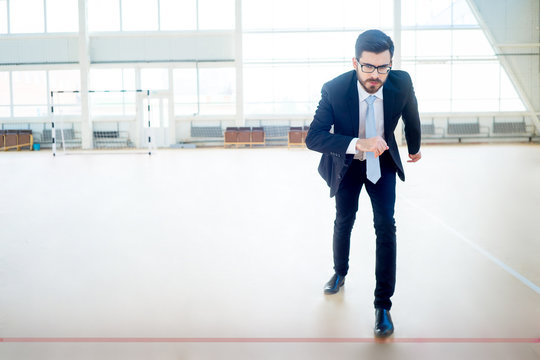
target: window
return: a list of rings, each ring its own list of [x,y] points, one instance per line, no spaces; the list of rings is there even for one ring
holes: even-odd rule
[[[307,3],[307,21],[309,29],[334,28],[338,24],[343,23],[343,1],[312,0]]]
[[[401,8],[402,16],[402,25],[407,26],[418,26],[441,25],[452,25],[452,0],[402,0]]]
[[[136,92],[130,92],[122,93],[117,90],[135,90],[135,69],[91,69],[90,74],[90,90],[95,90],[96,92],[90,94],[91,112],[92,116],[109,115],[135,115],[136,111]],[[104,90],[109,90],[112,92],[104,92]]]
[[[0,73],[0,117],[9,117],[11,114],[10,106],[11,102],[10,95],[10,88],[9,90],[10,83],[9,76],[9,72],[5,71]]]
[[[120,7],[119,0],[88,0],[88,28],[90,32],[109,31],[120,31]]]
[[[411,58],[470,58],[468,59],[490,57],[494,59],[495,55],[492,47],[481,29],[454,29],[450,28],[446,30],[408,30],[402,32],[402,55],[404,59]]]
[[[372,1],[368,0],[338,0],[330,2],[323,0],[301,0],[297,1],[281,0],[262,2],[255,0],[242,0],[243,19],[244,101],[246,115],[270,115],[291,114],[300,115],[313,114],[320,99],[320,90],[324,83],[341,74],[352,69],[352,59],[355,54],[355,42],[362,29],[381,28],[391,37],[393,22],[393,0]]]
[[[43,0],[19,0],[15,1],[10,1],[10,29],[12,33],[40,33],[44,32],[44,4]]]
[[[306,10],[308,7],[308,0],[289,1],[287,0],[273,0],[273,10],[272,14],[273,22],[273,29],[304,29],[308,28],[308,13]],[[266,15],[262,14],[260,15],[264,16]],[[270,14],[266,14],[267,17]]]
[[[243,12],[243,30],[270,30],[274,29],[289,30],[310,29],[314,30],[331,29],[390,28],[393,24],[393,0],[380,0],[376,1],[366,0],[338,0],[334,1],[320,0],[297,0],[293,1],[285,0],[262,1],[256,0],[243,0],[242,6]]]
[[[197,79],[197,71],[195,67],[191,68],[174,69],[173,71],[174,93],[175,115],[196,115],[198,112],[198,102]]]
[[[196,0],[185,0],[181,1],[175,0],[160,0],[160,30],[196,30],[197,22]]]
[[[46,0],[47,26],[47,32],[78,32],[78,2],[73,0]]]
[[[275,113],[296,114],[310,113],[309,101],[308,78],[309,73],[307,67],[302,65],[290,65],[288,66],[281,66],[274,68],[274,98],[276,102],[274,106]]]
[[[415,56],[418,58],[449,58],[452,56],[451,39],[451,31],[447,30],[421,30],[415,31],[416,41],[416,52]]]
[[[68,91],[65,93],[54,93],[54,103],[55,114],[65,115],[72,114],[80,114],[81,112],[80,94],[70,92],[80,90],[80,70],[51,70],[49,73],[49,87],[50,91]]]
[[[501,66],[500,71],[500,106],[499,111],[525,111],[526,109],[517,92],[514,86],[510,80],[505,70]]]
[[[336,64],[290,65],[248,65],[244,71],[244,90],[245,112],[251,115],[276,114],[313,114],[320,99],[320,91],[324,83],[350,69],[352,65],[343,63]]]
[[[403,69],[409,72],[413,79],[420,112],[481,112],[512,111],[524,111],[525,108],[504,70],[496,60],[487,60],[485,61],[462,61],[433,63],[415,62],[403,62]]]
[[[452,41],[453,56],[458,57],[467,57],[471,58],[480,57],[496,57],[492,47],[481,29],[476,29],[474,30],[453,30]]]
[[[402,49],[403,69],[409,71],[413,78],[420,111],[425,112],[472,112],[519,111],[525,109],[504,71],[483,31],[478,25],[466,0],[402,0],[402,20],[406,29],[402,33]]]
[[[349,59],[345,62],[339,63],[317,64],[313,64],[308,67],[309,73],[309,81],[308,85],[309,99],[311,103],[310,113],[314,113],[317,105],[321,97],[321,90],[324,83],[348,71],[352,70],[352,60]]]
[[[136,90],[135,81],[135,70],[130,68],[124,69],[106,69],[96,68],[90,70],[90,89],[98,91],[109,90]]]
[[[199,29],[204,30],[214,30],[235,29],[235,0],[198,0]]]
[[[469,63],[461,62],[454,64],[452,97],[453,99],[453,111],[475,111],[479,110],[488,111],[498,111],[499,83],[499,65],[495,62],[481,62]]]
[[[122,0],[88,0],[88,27],[90,32],[107,31],[184,31],[188,30],[193,31],[198,30],[197,26],[201,30],[231,30],[235,28],[235,0]],[[76,4],[76,0],[53,0],[57,1],[70,1]]]
[[[313,59],[320,60],[337,60],[350,62],[354,54],[354,47],[358,32],[307,32],[303,33],[294,32],[290,33],[257,33],[245,34],[243,46],[244,52],[244,60],[248,62],[273,61],[294,61],[303,60],[305,61]]]
[[[470,9],[468,3],[467,5],[467,0],[453,0],[453,25],[479,25],[475,17]]]
[[[158,0],[122,0],[122,30],[127,31],[154,31],[158,30]]]
[[[142,89],[147,90],[165,90],[169,89],[168,69],[164,68],[155,68],[153,69],[149,68],[141,69],[141,85]]]
[[[415,80],[414,85],[417,98],[420,99],[419,104],[419,112],[447,112],[451,111],[452,80],[452,74],[449,66],[443,62],[441,63],[417,63],[415,70]]]
[[[48,96],[47,92],[46,71],[12,71],[14,116],[43,116],[47,115],[47,106],[48,102],[47,97]]]
[[[393,0],[379,0],[375,2],[371,0],[343,0],[343,10],[345,22],[345,27],[352,28],[362,28],[367,29],[374,28],[387,29],[385,32],[390,36],[389,30],[393,27]],[[369,9],[368,15],[366,14],[366,9]],[[360,15],[359,14],[365,14],[367,15]]]
[[[236,112],[235,106],[236,98],[236,87],[235,68],[199,68],[199,89],[200,115],[233,114]]]
[[[265,1],[247,0],[242,1],[242,24],[243,30],[273,29],[273,1]]]
[[[7,18],[8,20],[7,7],[7,0],[0,0],[0,34],[6,34],[8,31],[8,23]]]
[[[273,114],[274,110],[273,107],[275,102],[273,89],[274,85],[273,76],[273,67],[268,65],[252,65],[244,67],[244,94],[245,114]]]
[[[476,20],[467,3],[467,0],[402,0],[401,10],[402,14],[402,25],[407,26],[416,26],[420,27],[425,26],[460,25],[478,25]]]

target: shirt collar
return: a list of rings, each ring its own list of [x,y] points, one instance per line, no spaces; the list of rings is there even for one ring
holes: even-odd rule
[[[374,94],[370,94],[365,91],[365,90],[361,85],[359,81],[357,81],[357,85],[359,97],[360,102],[364,101],[365,99],[371,95],[375,95],[377,98],[382,100],[383,98],[383,89],[384,85],[380,87],[378,91]]]

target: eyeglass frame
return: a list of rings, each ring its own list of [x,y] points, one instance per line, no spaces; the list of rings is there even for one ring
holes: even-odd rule
[[[392,68],[391,63],[378,66],[366,63],[367,64],[362,64],[358,58],[356,58],[357,61],[360,66],[362,72],[365,73],[372,73],[376,70],[378,74],[382,75],[386,75],[390,72],[391,68]],[[364,66],[368,66],[373,68],[373,70],[371,71],[364,71]],[[389,69],[385,72],[381,73],[379,70],[380,69]]]

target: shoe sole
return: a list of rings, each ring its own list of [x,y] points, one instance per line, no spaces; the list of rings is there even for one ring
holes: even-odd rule
[[[378,335],[375,331],[374,334],[375,338],[378,339],[386,339],[390,337],[394,334],[394,330],[391,330],[393,331],[387,334],[382,335]]]
[[[324,294],[331,295],[338,293],[343,285],[344,285],[344,283],[340,285],[337,290],[326,290],[325,288],[324,293]]]

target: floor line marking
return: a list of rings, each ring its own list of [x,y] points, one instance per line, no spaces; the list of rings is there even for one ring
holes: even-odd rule
[[[440,218],[430,212],[424,208],[415,203],[411,200],[405,197],[402,197],[408,204],[416,208],[424,213],[452,233],[461,240],[480,253],[486,257],[494,263],[513,276],[525,285],[540,295],[540,287],[531,281],[514,269],[477,244],[472,241],[462,234],[457,230],[445,222]]]
[[[124,338],[120,337],[71,337],[59,338],[37,337],[14,337],[12,338],[0,338],[0,343],[479,343],[483,344],[490,343],[540,343],[540,338],[400,338],[378,339],[372,337],[360,338],[333,338],[329,337],[297,338],[244,338],[240,337],[236,338],[147,338],[128,337]]]

